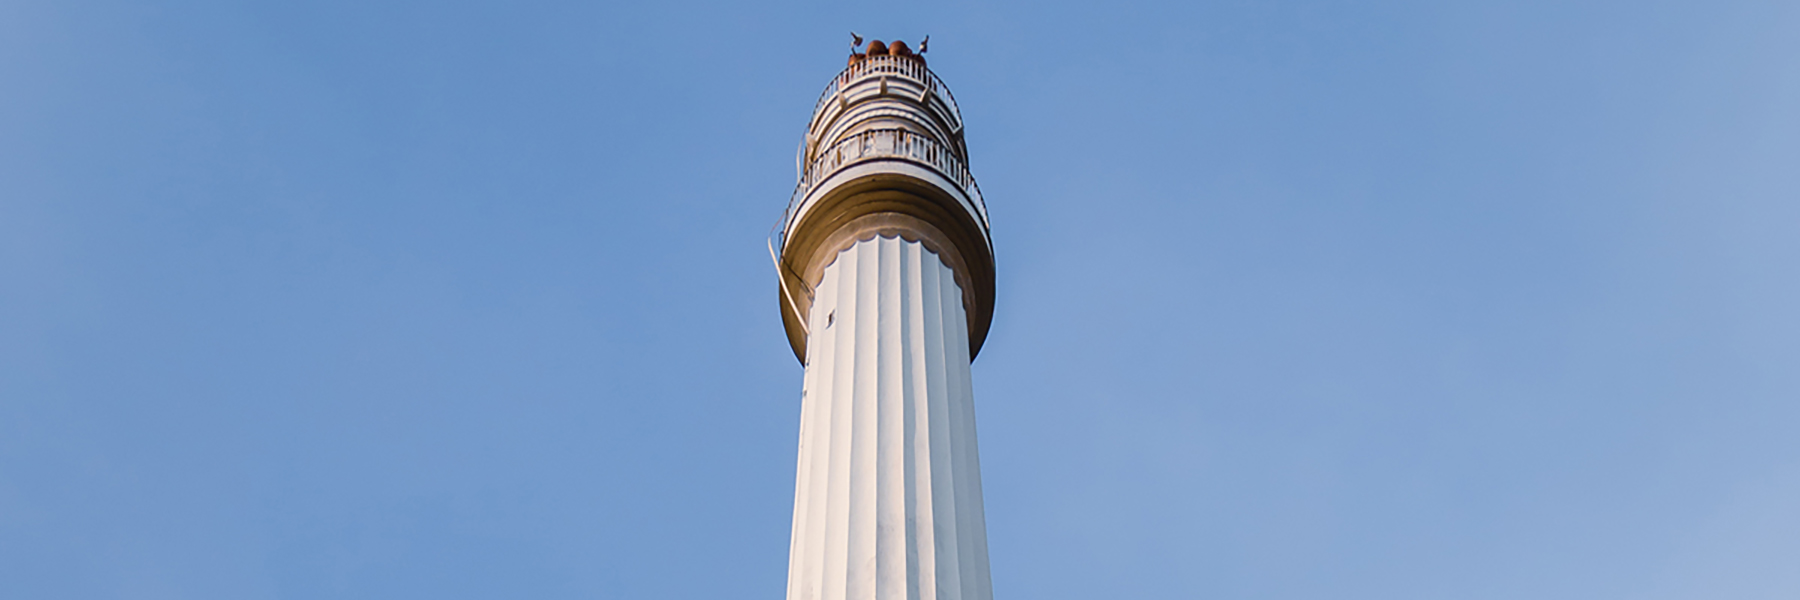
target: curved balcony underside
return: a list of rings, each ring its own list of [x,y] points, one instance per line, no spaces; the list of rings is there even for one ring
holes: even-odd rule
[[[914,175],[922,180],[942,188],[959,202],[969,214],[974,215],[985,233],[989,228],[987,211],[978,186],[958,153],[928,136],[904,129],[892,128],[867,130],[847,136],[819,152],[804,172],[791,197],[783,219],[782,246],[786,247],[786,240],[812,202],[824,191],[844,181],[855,178],[855,174],[843,172],[877,161],[916,165],[924,168],[937,177]],[[863,167],[856,171],[870,171]]]

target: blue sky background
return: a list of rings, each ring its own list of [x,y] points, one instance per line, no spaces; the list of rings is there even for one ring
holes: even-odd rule
[[[880,39],[932,37],[931,62],[964,107],[974,168],[991,207],[999,271],[998,315],[975,372],[995,589],[1000,598],[1800,598],[1800,45],[1800,5],[1791,2],[781,3],[25,2],[0,1],[0,598],[780,598],[784,588],[801,375],[781,332],[765,237],[793,187],[793,151],[818,92],[843,63],[849,29]]]

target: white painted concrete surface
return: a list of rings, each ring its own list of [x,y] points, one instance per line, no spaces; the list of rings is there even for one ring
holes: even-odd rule
[[[788,600],[992,600],[973,408],[968,335],[961,292],[949,267],[920,243],[877,237],[843,250],[825,270],[812,307],[803,398]]]

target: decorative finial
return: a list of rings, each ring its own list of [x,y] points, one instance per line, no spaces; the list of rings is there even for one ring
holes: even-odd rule
[[[928,48],[929,39],[929,35],[926,35],[924,39],[920,43],[918,48],[917,53],[922,55],[927,52]]]

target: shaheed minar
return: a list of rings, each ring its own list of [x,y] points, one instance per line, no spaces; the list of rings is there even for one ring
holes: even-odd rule
[[[771,249],[779,272],[780,306],[788,340],[805,367],[787,598],[791,600],[989,600],[992,596],[971,383],[971,361],[983,344],[994,309],[994,262],[985,205],[968,168],[962,118],[950,90],[926,67],[923,42],[916,53],[904,43],[856,40],[846,69],[830,81],[818,101],[796,160],[799,180]]]

